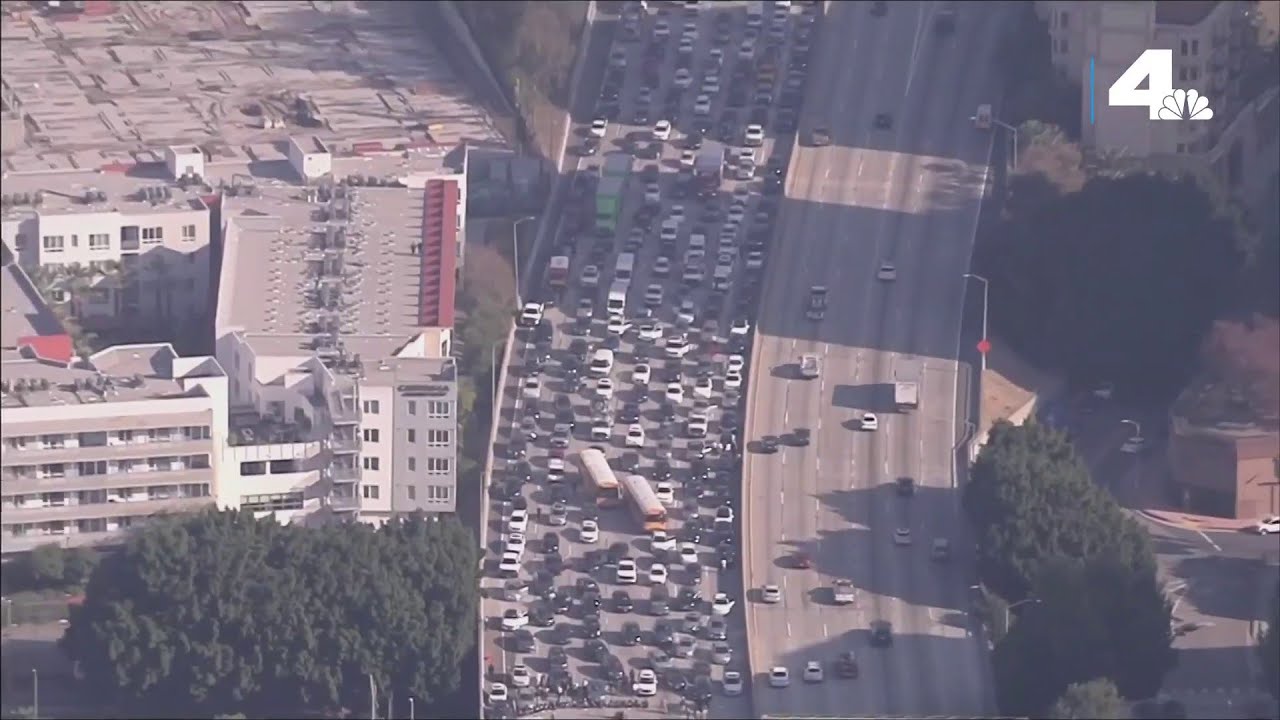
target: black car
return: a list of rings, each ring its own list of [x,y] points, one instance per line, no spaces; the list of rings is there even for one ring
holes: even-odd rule
[[[801,447],[808,446],[811,440],[811,432],[809,428],[797,428],[793,430],[790,438],[791,444]]]
[[[632,647],[641,644],[642,640],[642,632],[638,623],[633,622],[624,623],[620,631],[620,637],[622,645]]]
[[[572,639],[572,635],[567,625],[558,625],[546,633],[545,638],[546,642],[552,645],[560,646],[567,645]]]
[[[598,638],[591,638],[584,644],[584,653],[589,661],[599,663],[609,656],[608,646]]]
[[[692,610],[698,607],[702,601],[701,592],[693,588],[683,588],[679,593],[674,604],[677,610],[684,611]]]
[[[892,128],[893,122],[892,116],[889,113],[881,112],[876,114],[874,122],[875,128],[881,130],[888,130]]]
[[[673,668],[666,671],[663,677],[664,682],[668,688],[675,692],[683,692],[688,686],[687,680],[683,672],[678,669]]]
[[[525,458],[527,454],[527,444],[522,440],[516,439],[509,442],[507,449],[508,458],[518,460]]]
[[[556,615],[550,607],[542,605],[537,605],[529,613],[530,624],[539,627],[549,628],[556,626]]]
[[[871,15],[875,17],[882,17],[886,15],[888,10],[887,3],[883,0],[877,0],[872,3],[871,11]]]
[[[617,564],[618,561],[629,556],[630,552],[629,544],[620,541],[611,544],[608,549],[608,556],[612,564]]]
[[[599,608],[601,607],[602,601],[601,596],[598,591],[590,591],[582,595],[581,602],[581,606],[583,614],[594,614],[598,615]]]
[[[661,421],[669,423],[675,421],[677,416],[675,405],[671,403],[664,403],[659,407],[658,416]]]
[[[615,656],[609,654],[601,664],[603,673],[606,680],[612,683],[620,683],[625,679],[626,675],[622,662]]]
[[[554,553],[558,553],[560,548],[560,540],[558,534],[553,531],[544,534],[541,546],[543,552],[549,554]]]
[[[720,570],[727,570],[736,566],[737,560],[737,554],[731,547],[723,547],[718,551],[717,564]]]
[[[601,637],[601,624],[598,618],[589,617],[584,619],[581,626],[582,632],[582,636],[587,639],[597,639]]]
[[[653,633],[653,644],[658,647],[665,647],[674,641],[674,631],[671,625],[666,621],[659,621],[655,626]]]
[[[605,553],[598,549],[593,549],[588,551],[582,555],[579,561],[579,567],[581,572],[588,573],[594,573],[600,570],[605,564]]]
[[[700,543],[702,540],[702,529],[698,524],[686,522],[679,532],[679,536],[680,540],[685,542]]]
[[[590,157],[597,154],[600,146],[599,138],[591,136],[584,139],[578,149],[578,154],[583,157]]]
[[[532,653],[536,648],[536,641],[532,633],[526,629],[520,629],[513,634],[513,641],[516,651],[522,653]]]
[[[871,644],[875,647],[888,647],[893,644],[892,629],[892,625],[887,621],[874,621],[871,627]]]
[[[685,139],[685,148],[691,150],[700,150],[703,146],[704,137],[702,133],[696,131],[689,134]]]
[[[634,403],[625,403],[620,410],[618,414],[618,419],[620,423],[630,424],[639,422],[640,416],[640,408],[638,404]]]
[[[587,577],[582,577],[577,580],[575,586],[576,590],[580,596],[584,596],[589,593],[599,593],[599,585],[593,578]]]
[[[557,591],[555,595],[546,599],[557,614],[568,614],[573,605],[573,599],[569,592]]]
[[[651,469],[651,477],[654,482],[665,481],[672,479],[672,469],[670,463],[663,461],[658,461]]]
[[[558,552],[545,554],[544,565],[547,570],[556,575],[561,574],[565,569],[565,563],[562,555]]]
[[[565,650],[560,647],[552,647],[548,654],[548,666],[553,670],[567,671],[569,666],[569,658]]]
[[[612,597],[615,611],[621,613],[631,613],[634,609],[634,602],[630,594],[627,591],[621,590],[613,592]]]
[[[897,494],[904,497],[909,497],[915,494],[916,487],[914,479],[910,477],[898,477],[895,483]]]
[[[778,450],[779,442],[777,436],[769,435],[761,437],[760,444],[760,452],[764,454],[775,454]]]

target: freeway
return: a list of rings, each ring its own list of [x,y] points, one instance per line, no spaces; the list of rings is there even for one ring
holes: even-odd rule
[[[813,444],[772,454],[748,454],[746,462],[744,581],[749,593],[748,628],[756,714],[760,715],[991,715],[986,641],[969,629],[966,588],[971,582],[967,558],[958,556],[949,565],[930,562],[931,539],[946,536],[956,548],[966,548],[952,460],[967,403],[957,395],[956,360],[962,299],[993,138],[968,122],[979,104],[995,100],[990,54],[997,45],[999,4],[957,4],[958,28],[953,36],[935,36],[932,21],[940,2],[890,2],[885,17],[874,17],[869,3],[828,3],[800,130],[826,125],[832,135],[830,147],[800,147],[793,156],[776,242],[761,303],[748,400],[747,441],[810,427]],[[892,370],[908,356],[923,367],[920,409],[908,414],[892,409]],[[829,287],[827,317],[818,323],[806,319],[804,307],[812,285]],[[855,651],[862,671],[859,680],[835,679],[831,661],[844,651]],[[856,605],[838,607],[831,604],[830,582],[847,577],[860,592]],[[798,380],[793,369],[802,352],[822,357],[820,378]],[[869,627],[875,621],[892,622],[894,645],[883,649],[871,647]],[[802,669],[812,659],[828,667],[824,684],[801,685]],[[775,666],[787,667],[794,681],[789,688],[771,688],[765,676]],[[781,603],[762,605],[758,589],[767,583],[782,587]],[[863,412],[875,412],[880,419],[878,432],[857,431]],[[914,496],[898,496],[893,483],[904,476],[915,480]],[[876,279],[882,262],[896,265],[896,282]],[[789,559],[799,551],[811,557],[812,569],[801,569]],[[891,113],[892,127],[876,128],[876,113]],[[913,544],[895,544],[898,529],[909,529]]]

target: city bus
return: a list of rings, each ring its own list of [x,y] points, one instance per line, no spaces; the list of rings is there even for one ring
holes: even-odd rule
[[[647,533],[667,529],[667,514],[666,509],[659,500],[647,479],[642,476],[633,474],[624,477],[623,486],[630,502],[631,508]]]
[[[579,452],[579,461],[581,468],[581,476],[584,490],[594,497],[598,507],[605,508],[617,507],[621,503],[622,493],[618,479],[609,466],[604,452],[600,448],[591,447]]]

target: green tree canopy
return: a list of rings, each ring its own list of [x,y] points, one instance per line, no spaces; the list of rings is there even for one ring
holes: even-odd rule
[[[1033,576],[1042,561],[1053,557],[1082,558],[1100,555],[1112,556],[1128,567],[1153,571],[1154,560],[1146,533],[1123,513],[1112,497],[1092,483],[1086,468],[1063,433],[1033,422],[1020,427],[1001,421],[992,428],[987,442],[974,464],[963,495],[963,505],[975,529],[978,547],[978,572],[984,584],[1011,603],[1025,598]]]
[[[1005,221],[983,244],[977,262],[991,282],[990,302],[992,319],[1018,348],[1039,365],[1063,370],[1074,381],[1090,384],[1107,380],[1141,396],[1162,396],[1181,387],[1192,368],[1203,337],[1211,322],[1233,301],[1244,258],[1235,220],[1218,212],[1211,197],[1192,180],[1153,174],[1131,174],[1118,177],[1093,177],[1080,189],[1045,203],[1048,182],[1022,184],[1036,188],[1036,201],[1010,201],[1020,214]]]
[[[477,550],[471,534],[450,516],[435,522],[416,517],[377,529],[358,523],[311,529],[252,518],[247,514],[213,512],[158,522],[145,528],[118,553],[105,558],[89,582],[84,606],[74,609],[64,647],[79,664],[88,685],[103,699],[129,709],[136,715],[175,717],[236,713],[252,716],[295,716],[304,710],[335,711],[369,705],[369,674],[384,694],[411,695],[425,706],[449,694],[460,682],[462,659],[475,643]]]
[[[1170,626],[1171,608],[1152,570],[1136,570],[1111,557],[1095,556],[1084,560],[1057,558],[1045,561],[1035,575],[1031,598],[1006,636],[997,644],[993,659],[997,696],[1003,714],[1041,716],[1056,702],[1101,697],[1098,692],[1069,691],[1071,685],[1101,678],[1113,683],[1120,695],[1127,698],[1153,697],[1176,662]],[[1052,715],[1056,717],[1109,717],[1088,712],[1084,715]]]
[[[1071,684],[1050,709],[1049,716],[1052,720],[1127,720],[1130,716],[1129,705],[1121,696],[1113,683],[1106,679],[1097,679],[1082,683]]]

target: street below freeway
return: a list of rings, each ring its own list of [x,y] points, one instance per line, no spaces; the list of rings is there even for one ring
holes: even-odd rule
[[[996,99],[991,53],[997,46],[999,4],[957,4],[958,28],[951,36],[935,36],[933,20],[940,2],[889,3],[886,16],[875,17],[868,2],[828,3],[801,125],[802,144],[815,125],[830,128],[830,147],[799,147],[793,159],[758,322],[745,440],[811,428],[812,445],[746,457],[744,566],[756,716],[992,715],[987,650],[965,615],[972,576],[954,477],[953,448],[963,434],[965,398],[956,398],[956,356],[963,296],[992,138],[969,122],[978,105]],[[922,368],[920,409],[910,414],[893,411],[891,385],[895,367],[908,359]],[[821,322],[804,316],[810,286],[828,287],[828,312]],[[860,679],[836,679],[833,660],[847,650],[859,657]],[[856,605],[832,605],[831,582],[844,577],[860,592]],[[823,358],[819,379],[798,380],[793,367],[804,352]],[[930,544],[935,537],[947,537],[959,554],[948,564],[930,562]],[[869,627],[876,621],[892,622],[893,647],[872,648]],[[823,685],[800,682],[807,661],[819,661],[828,669]],[[794,681],[789,688],[771,688],[766,677],[773,666],[786,667]],[[783,589],[780,604],[761,604],[760,588],[770,583]],[[880,416],[878,432],[858,432],[859,420],[866,411]],[[897,496],[893,483],[904,476],[915,480],[914,496]],[[896,265],[896,281],[877,280],[883,262]],[[812,558],[812,569],[800,569],[791,559],[800,551]],[[891,128],[877,128],[876,114],[891,114]],[[895,544],[898,529],[909,530],[912,544]]]

